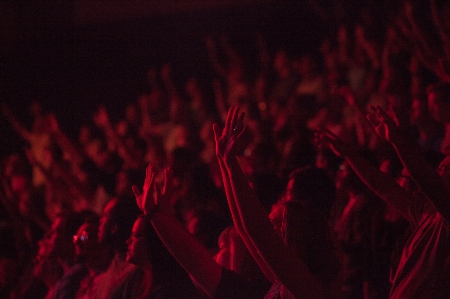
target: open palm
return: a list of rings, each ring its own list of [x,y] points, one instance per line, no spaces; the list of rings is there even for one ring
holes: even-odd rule
[[[216,155],[224,159],[227,159],[231,157],[236,156],[240,154],[241,145],[243,144],[243,138],[246,128],[243,123],[244,113],[239,114],[240,107],[233,107],[229,110],[224,129],[221,132],[218,124],[214,124],[213,128],[216,144]]]

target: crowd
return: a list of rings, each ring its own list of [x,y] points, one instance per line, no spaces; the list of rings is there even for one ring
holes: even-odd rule
[[[423,29],[415,17],[411,3],[407,2],[398,16],[387,25],[381,39],[373,38],[364,23],[338,27],[314,52],[297,54],[280,49],[270,54],[263,34],[255,37],[256,58],[251,73],[239,50],[228,36],[204,38],[209,61],[216,75],[211,81],[213,98],[206,96],[205,88],[195,76],[184,82],[182,91],[173,79],[173,70],[170,64],[148,71],[148,92],[125,106],[120,121],[112,122],[107,106],[100,106],[92,115],[92,123],[81,125],[77,139],[68,136],[59,126],[57,117],[35,100],[30,106],[31,128],[24,125],[5,103],[0,108],[11,129],[27,143],[27,148],[1,160],[0,251],[0,298],[284,298],[449,298],[450,276],[450,74],[448,6],[429,0],[435,35]]]

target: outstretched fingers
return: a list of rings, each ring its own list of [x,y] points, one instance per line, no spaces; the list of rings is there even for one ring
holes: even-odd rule
[[[235,125],[234,129],[238,134],[238,136],[241,135],[244,130],[246,126],[243,121],[245,114],[243,111],[242,113],[240,113]]]
[[[373,113],[368,113],[366,116],[367,120],[370,122],[373,127],[377,127],[381,122],[381,118],[378,112],[378,110],[375,106],[371,105],[369,106]],[[377,107],[379,107],[378,104]]]
[[[146,172],[146,176],[144,184],[143,192],[142,197],[143,197],[142,202],[142,207],[145,214],[149,213],[154,206],[155,205],[154,200],[154,194],[155,188],[154,190],[155,182],[155,175],[154,166],[151,162],[147,167]]]
[[[226,135],[232,132],[233,126],[232,128],[232,124],[234,113],[236,109],[236,107],[231,107],[228,112],[227,118],[225,123],[225,127],[222,133],[222,135]]]

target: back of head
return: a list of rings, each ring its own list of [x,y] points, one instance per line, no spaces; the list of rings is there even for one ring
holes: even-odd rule
[[[310,203],[322,211],[327,215],[329,214],[335,198],[335,186],[334,182],[327,174],[325,170],[310,166],[304,166],[306,167],[299,168],[290,173],[289,177],[290,181],[288,188],[292,199],[298,201],[305,201]]]
[[[321,282],[329,287],[333,287],[339,278],[340,265],[339,260],[339,253],[337,244],[333,237],[330,223],[325,215],[309,201],[288,200],[280,204],[285,206],[282,223],[282,236],[286,245],[294,250],[300,258],[304,260],[309,270],[321,280]]]

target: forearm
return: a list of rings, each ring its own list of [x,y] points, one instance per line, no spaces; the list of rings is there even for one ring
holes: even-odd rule
[[[242,224],[238,209],[235,202],[234,196],[229,177],[227,170],[222,159],[223,158],[218,157],[219,164],[222,175],[223,182],[226,195],[233,221],[235,227],[248,250],[266,277],[272,282],[273,282],[275,278],[273,274],[257,251],[256,248],[245,230]]]
[[[397,210],[406,220],[410,220],[411,218],[409,211],[409,207],[412,195],[400,186],[397,183],[392,177],[384,173],[360,156],[355,153],[350,153],[345,155],[345,159],[356,174],[369,189],[386,202],[394,206]]]
[[[236,157],[227,159],[226,164],[236,203],[244,229],[253,243],[257,251],[265,262],[275,277],[290,291],[296,296],[302,296],[302,298],[322,298],[324,291],[323,287],[316,277],[312,274],[306,265],[296,254],[293,250],[287,247],[276,233],[272,226],[262,205],[257,199],[249,185],[240,167]]]
[[[392,143],[401,161],[412,179],[420,189],[425,196],[427,198],[432,202],[443,217],[449,221],[450,219],[450,210],[447,205],[450,201],[450,191],[436,170],[426,161],[417,144],[405,138],[401,138],[401,139]]]
[[[240,221],[244,229],[251,238],[252,239],[261,235],[265,235],[263,231],[269,231],[273,232],[273,229],[267,216],[267,212],[257,198],[250,186],[242,170],[236,157],[226,159],[225,165],[233,194],[234,204],[239,214]]]
[[[211,298],[214,294],[216,289],[220,281],[222,273],[222,267],[215,262],[208,251],[181,225],[175,217],[169,214],[157,212],[152,217],[151,222],[158,235],[169,251],[178,262],[203,289]]]

